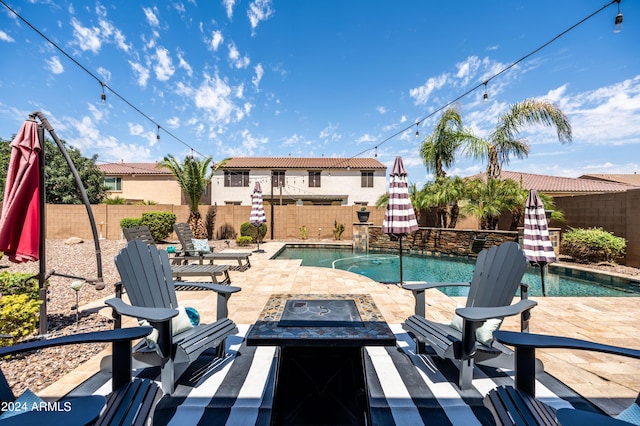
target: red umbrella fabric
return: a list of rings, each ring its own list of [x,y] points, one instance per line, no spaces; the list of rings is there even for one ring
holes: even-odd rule
[[[0,219],[0,249],[11,261],[16,262],[34,261],[39,259],[40,221],[40,167],[39,154],[41,147],[38,137],[38,125],[35,121],[27,120],[22,126],[10,145],[12,149],[6,180],[2,211],[2,215]]]
[[[528,198],[525,207],[524,229],[523,236],[523,250],[528,260],[532,263],[539,265],[541,274],[541,282],[543,294],[546,296],[546,292],[544,280],[544,266],[557,260],[549,234],[544,206],[536,190],[530,190]]]
[[[400,262],[400,285],[403,281],[402,260],[402,237],[407,235],[417,230],[418,226],[414,210],[409,197],[407,174],[401,157],[397,155],[390,176],[389,198],[382,227],[382,231],[391,236],[395,236],[399,238],[400,250],[399,256]]]
[[[249,222],[256,227],[257,235],[257,240],[258,246],[255,252],[264,252],[259,249],[260,237],[259,227],[266,222],[266,217],[263,204],[262,192],[260,183],[256,181],[253,194],[252,195],[252,207]]]

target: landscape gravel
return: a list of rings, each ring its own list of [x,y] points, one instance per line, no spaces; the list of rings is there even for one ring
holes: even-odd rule
[[[100,240],[100,251],[102,259],[102,270],[105,286],[104,290],[96,290],[94,286],[84,283],[78,293],[80,309],[76,324],[76,295],[70,284],[76,279],[52,275],[49,280],[49,298],[47,304],[49,323],[49,338],[82,332],[111,329],[114,325],[112,319],[98,313],[96,308],[86,309],[82,306],[114,294],[114,285],[119,279],[113,259],[118,252],[126,244],[124,240]],[[27,388],[35,392],[48,386],[104,349],[107,344],[83,344],[57,347],[0,360],[0,366],[15,394],[19,395]],[[76,244],[69,244],[64,240],[46,240],[46,263],[47,271],[53,270],[59,274],[93,279],[97,277],[96,249],[92,240],[86,240]],[[640,276],[640,269],[612,264],[578,265],[584,267],[631,276]],[[5,256],[0,261],[0,266],[14,272],[27,272],[37,274],[39,266],[38,262],[13,264]],[[235,241],[222,241],[209,241],[216,251],[235,246]],[[173,242],[159,246],[175,245]],[[38,338],[35,333],[30,339]]]

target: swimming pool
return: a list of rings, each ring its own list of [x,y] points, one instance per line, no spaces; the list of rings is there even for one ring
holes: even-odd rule
[[[368,255],[353,252],[351,248],[296,247],[285,246],[285,248],[277,253],[273,258],[290,259],[302,259],[302,266],[315,266],[341,269],[363,275],[382,283],[397,283],[399,279],[399,259],[397,253],[373,252]],[[446,256],[426,256],[407,254],[403,256],[403,281],[460,282],[470,281],[476,260]],[[548,296],[616,297],[640,296],[640,283],[615,283],[586,280],[547,273],[544,280]],[[529,296],[542,296],[539,268],[529,267],[523,279],[524,283],[529,284]],[[467,287],[445,287],[440,290],[450,296],[466,296]]]

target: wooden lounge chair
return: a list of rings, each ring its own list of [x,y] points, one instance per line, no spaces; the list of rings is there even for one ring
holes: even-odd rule
[[[484,404],[492,413],[498,425],[535,425],[539,424],[554,425],[623,425],[634,424],[622,420],[634,418],[637,422],[640,413],[640,394],[633,405],[614,418],[598,413],[574,409],[563,408],[556,411],[535,398],[536,348],[572,349],[608,353],[632,358],[640,359],[640,350],[608,345],[577,339],[565,337],[503,331],[496,331],[493,336],[502,343],[515,347],[515,387],[502,386],[489,392],[484,400]]]
[[[13,425],[25,426],[34,424],[77,425],[93,424],[100,425],[144,425],[152,418],[155,405],[162,395],[162,391],[153,381],[146,379],[131,379],[132,366],[131,353],[132,340],[136,340],[150,334],[152,327],[137,327],[123,329],[84,333],[26,343],[0,348],[0,357],[62,345],[102,342],[111,342],[113,366],[112,371],[112,391],[106,398],[101,396],[66,397],[54,404],[54,409],[40,409],[42,401],[29,391],[16,399],[4,376],[0,370],[0,403],[5,411],[11,407],[31,408],[31,410],[20,413],[16,413],[9,417],[5,413],[0,418],[0,425],[6,426]]]
[[[251,266],[249,258],[251,252],[225,253],[214,253],[213,248],[209,247],[209,251],[196,250],[193,243],[194,236],[188,223],[178,223],[173,225],[174,230],[179,240],[182,247],[180,251],[176,251],[176,255],[172,260],[173,263],[181,263],[186,264],[193,260],[198,260],[201,265],[206,261],[213,264],[215,260],[228,261],[237,261],[238,265],[231,267],[232,270],[245,271]]]
[[[408,283],[403,285],[404,289],[411,290],[415,298],[415,313],[404,322],[402,327],[415,337],[418,354],[423,352],[426,344],[440,357],[458,360],[460,372],[458,384],[461,389],[468,389],[471,385],[474,361],[488,365],[507,366],[512,364],[512,352],[506,347],[496,342],[492,342],[491,333],[499,324],[495,319],[521,314],[522,331],[528,330],[529,311],[538,303],[527,299],[527,286],[520,282],[527,266],[527,260],[516,242],[507,242],[481,251],[478,255],[472,280],[468,283]],[[447,286],[469,286],[469,294],[464,308],[458,308],[455,312],[462,319],[459,329],[452,327],[455,321],[450,324],[436,323],[425,318],[425,290]],[[521,300],[511,306],[511,304],[519,286],[521,290]],[[485,336],[480,342],[477,335]]]
[[[228,317],[228,300],[232,294],[242,289],[236,287],[194,282],[189,285],[217,292],[217,320],[209,324],[201,324],[187,328],[183,331],[175,330],[172,318],[177,317],[179,313],[169,257],[165,250],[158,250],[155,245],[148,245],[139,240],[133,240],[116,256],[115,261],[121,280],[131,304],[127,304],[118,297],[104,301],[119,314],[146,320],[158,331],[157,346],[147,339],[140,342],[134,347],[133,359],[141,366],[161,366],[161,375],[162,387],[165,393],[173,393],[175,381],[187,366],[208,348],[215,348],[218,357],[225,357],[225,338],[238,332],[236,325]]]
[[[176,280],[181,281],[186,277],[209,276],[214,284],[232,284],[229,273],[230,265],[209,265],[187,264],[176,264],[171,267],[173,276]],[[123,233],[127,241],[138,240],[148,244],[155,244],[152,234],[147,226],[142,225],[128,228],[123,228]],[[187,284],[176,284],[176,290],[192,290],[197,289],[197,286],[193,286],[189,283]],[[218,276],[222,276],[222,280],[218,280]],[[172,263],[182,263],[172,261]]]

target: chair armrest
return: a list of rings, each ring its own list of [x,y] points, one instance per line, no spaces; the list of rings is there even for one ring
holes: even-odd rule
[[[418,291],[425,290],[433,288],[455,286],[470,286],[470,282],[409,282],[405,281],[405,284],[401,285],[403,289],[414,291]]]
[[[617,355],[640,359],[640,350],[603,344],[584,340],[559,336],[555,336],[505,331],[496,331],[493,336],[502,343],[517,347],[530,348],[558,348],[584,350],[607,353]]]
[[[218,284],[209,283],[193,282],[189,281],[188,284],[191,287],[195,287],[214,291],[220,294],[232,294],[241,291],[240,287],[229,286]]]
[[[411,290],[415,299],[415,306],[414,310],[415,314],[424,317],[426,313],[425,306],[425,290],[434,288],[452,286],[469,286],[470,282],[453,282],[449,283],[431,282],[410,282],[401,286],[407,290]]]
[[[178,309],[140,307],[128,305],[119,298],[112,298],[105,301],[106,304],[114,309],[118,313],[122,315],[145,319],[151,322],[161,322],[166,321],[178,315]]]
[[[143,327],[136,327],[112,330],[100,331],[76,334],[54,338],[46,340],[41,340],[0,348],[0,357],[17,353],[51,347],[82,343],[109,342],[123,342],[135,340],[147,336],[153,329],[147,325]]]
[[[530,300],[522,300],[512,305],[497,307],[468,307],[458,308],[455,310],[456,314],[465,319],[471,321],[483,321],[492,318],[504,317],[517,315],[523,312],[531,309],[537,305],[537,302]]]

